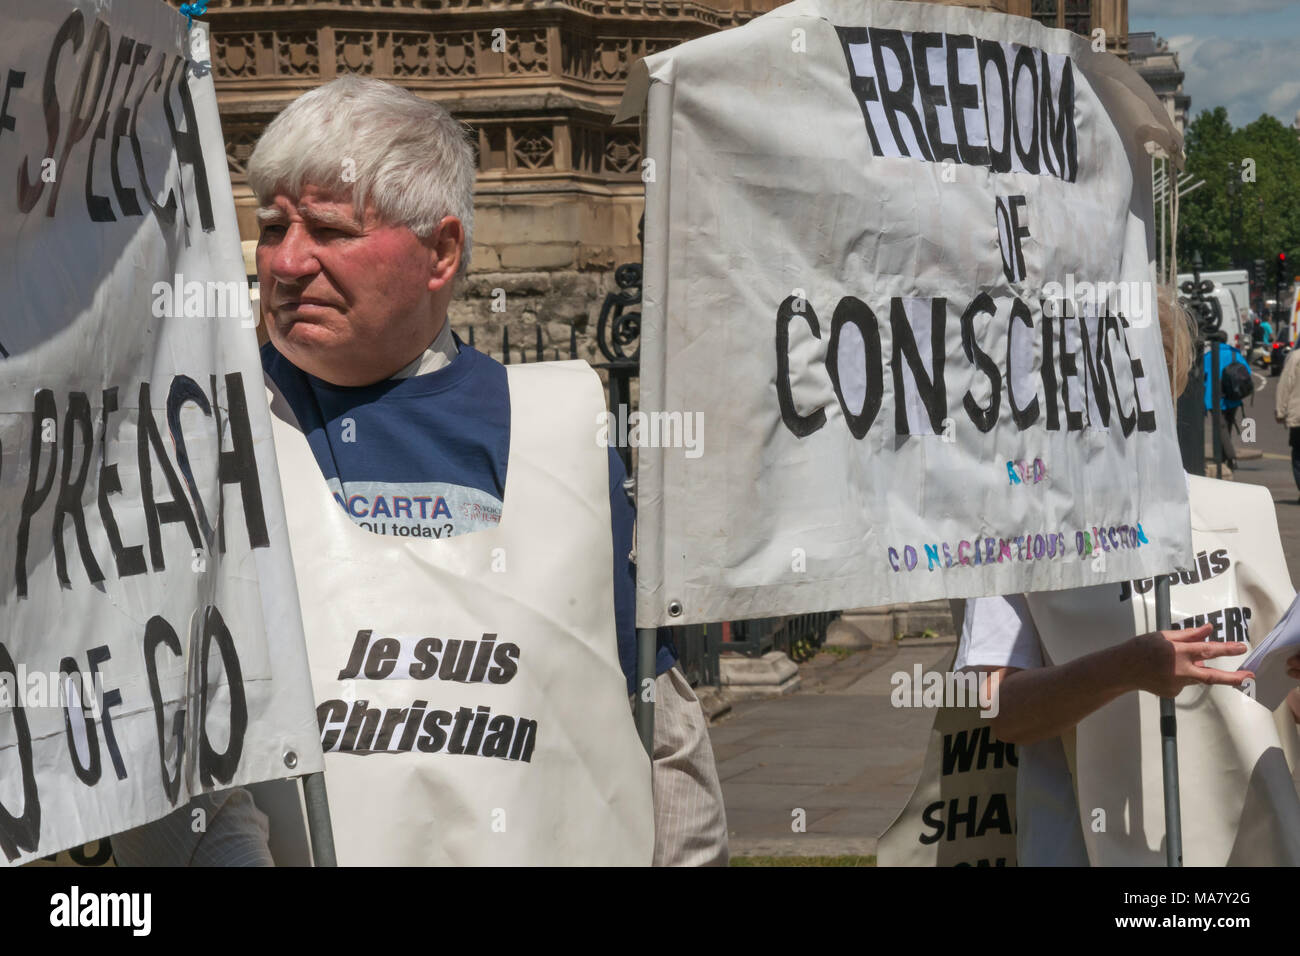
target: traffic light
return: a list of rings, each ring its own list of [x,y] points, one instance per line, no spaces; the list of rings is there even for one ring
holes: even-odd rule
[[[1286,261],[1287,257],[1285,252],[1278,252],[1275,265],[1276,271],[1275,275],[1276,279],[1275,284],[1280,287],[1286,283]]]

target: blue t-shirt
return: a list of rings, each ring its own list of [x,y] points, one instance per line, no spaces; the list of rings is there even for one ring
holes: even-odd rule
[[[334,386],[296,368],[268,343],[261,350],[263,366],[295,414],[335,500],[358,525],[377,534],[442,538],[487,529],[500,522],[509,456],[510,405],[506,367],[456,340],[459,351],[446,367],[424,374],[358,387]],[[630,559],[635,512],[623,488],[625,469],[615,449],[609,448],[609,476],[615,613],[619,656],[630,694],[635,688],[635,566]],[[656,673],[664,673],[677,659],[667,630],[660,630]]]

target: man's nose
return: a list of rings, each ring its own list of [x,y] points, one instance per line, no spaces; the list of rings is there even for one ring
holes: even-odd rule
[[[305,227],[300,223],[292,223],[287,228],[283,236],[273,249],[270,264],[272,276],[279,282],[294,283],[319,271],[315,244]]]

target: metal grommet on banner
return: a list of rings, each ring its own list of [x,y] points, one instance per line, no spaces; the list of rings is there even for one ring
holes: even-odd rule
[[[286,767],[293,770],[297,765],[298,759],[297,753],[291,750],[285,752],[283,756],[283,761]]]
[[[680,617],[683,611],[683,607],[680,601],[674,600],[669,602],[668,607],[668,612],[671,617]]]
[[[187,18],[187,32],[191,29],[193,17],[204,15],[207,11],[207,7],[209,0],[193,0],[193,2],[183,3],[178,10]]]

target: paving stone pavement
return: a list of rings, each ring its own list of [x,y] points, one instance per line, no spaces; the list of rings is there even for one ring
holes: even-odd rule
[[[907,802],[920,770],[933,713],[922,709],[901,709],[890,706],[890,675],[920,663],[925,670],[943,668],[954,649],[953,642],[928,641],[873,649],[844,656],[823,653],[800,669],[804,688],[785,698],[734,703],[730,715],[710,729],[727,809],[732,855],[810,856],[875,853],[877,838]],[[1300,580],[1300,493],[1292,476],[1287,430],[1273,421],[1275,379],[1257,378],[1256,400],[1246,402],[1242,417],[1255,420],[1255,444],[1262,457],[1239,460],[1235,480],[1264,485],[1272,494],[1292,581]],[[805,810],[806,832],[793,832],[793,811]]]
[[[800,670],[805,683],[798,693],[781,698],[735,703],[730,717],[712,728],[711,734],[726,806],[732,855],[810,856],[875,853],[876,840],[906,802],[919,775],[933,712],[890,706],[891,674],[920,664],[925,670],[942,668],[954,651],[954,642],[930,640],[916,646],[875,648],[842,656],[824,653]],[[797,810],[803,810],[804,832],[794,832]]]

